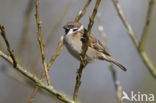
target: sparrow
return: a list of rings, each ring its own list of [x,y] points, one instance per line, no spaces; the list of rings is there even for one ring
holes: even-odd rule
[[[64,26],[63,27],[65,31],[65,35],[64,33],[63,40],[64,44],[71,55],[76,58],[76,59],[81,60],[81,53],[83,50],[83,46],[86,41],[87,35],[87,29],[85,29],[85,27],[79,22],[69,21],[71,22],[69,22]],[[85,60],[86,60],[88,64],[89,63],[97,59],[102,60],[104,60],[114,64],[121,68],[122,70],[126,71],[127,69],[117,61],[111,57],[111,56],[106,50],[102,43],[98,40],[97,40],[95,36],[91,33],[89,37],[89,42],[88,51],[87,49]]]

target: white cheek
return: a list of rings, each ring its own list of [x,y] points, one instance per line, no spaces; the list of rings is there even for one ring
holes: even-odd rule
[[[73,29],[70,29],[68,33],[67,34],[67,35],[71,35],[75,33],[76,32],[80,31],[84,28],[83,24],[77,31],[73,31]]]
[[[81,27],[77,30],[79,31],[83,29],[84,27],[82,24]]]
[[[73,34],[73,30],[71,28],[67,34],[68,35],[69,35]]]

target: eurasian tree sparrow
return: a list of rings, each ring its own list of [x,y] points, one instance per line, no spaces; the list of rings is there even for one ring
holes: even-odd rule
[[[77,59],[80,60],[80,55],[82,51],[82,47],[83,45],[86,41],[87,31],[82,24],[78,22],[72,22],[74,21],[70,22],[69,22],[64,26],[62,27],[65,29],[64,42],[64,43],[67,48],[67,49],[71,54],[73,56]],[[105,60],[114,64],[121,68],[122,70],[126,71],[126,68],[115,60],[115,59],[112,58],[109,53],[105,50],[104,46],[100,43],[100,41],[96,39],[96,37],[91,34],[89,38],[90,43],[88,49],[86,53],[86,59],[87,63],[88,63],[97,59],[104,60]]]

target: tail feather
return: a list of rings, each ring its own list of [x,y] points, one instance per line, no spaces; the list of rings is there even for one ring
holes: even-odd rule
[[[127,69],[121,64],[114,59],[110,56],[106,56],[106,54],[103,58],[103,59],[116,65],[124,71],[127,71]]]
[[[119,67],[124,71],[127,71],[127,69],[121,64],[116,61],[111,61],[111,62]]]

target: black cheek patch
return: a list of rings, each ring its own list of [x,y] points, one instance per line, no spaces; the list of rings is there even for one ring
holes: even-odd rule
[[[69,29],[65,29],[65,33],[66,35],[69,31]]]

